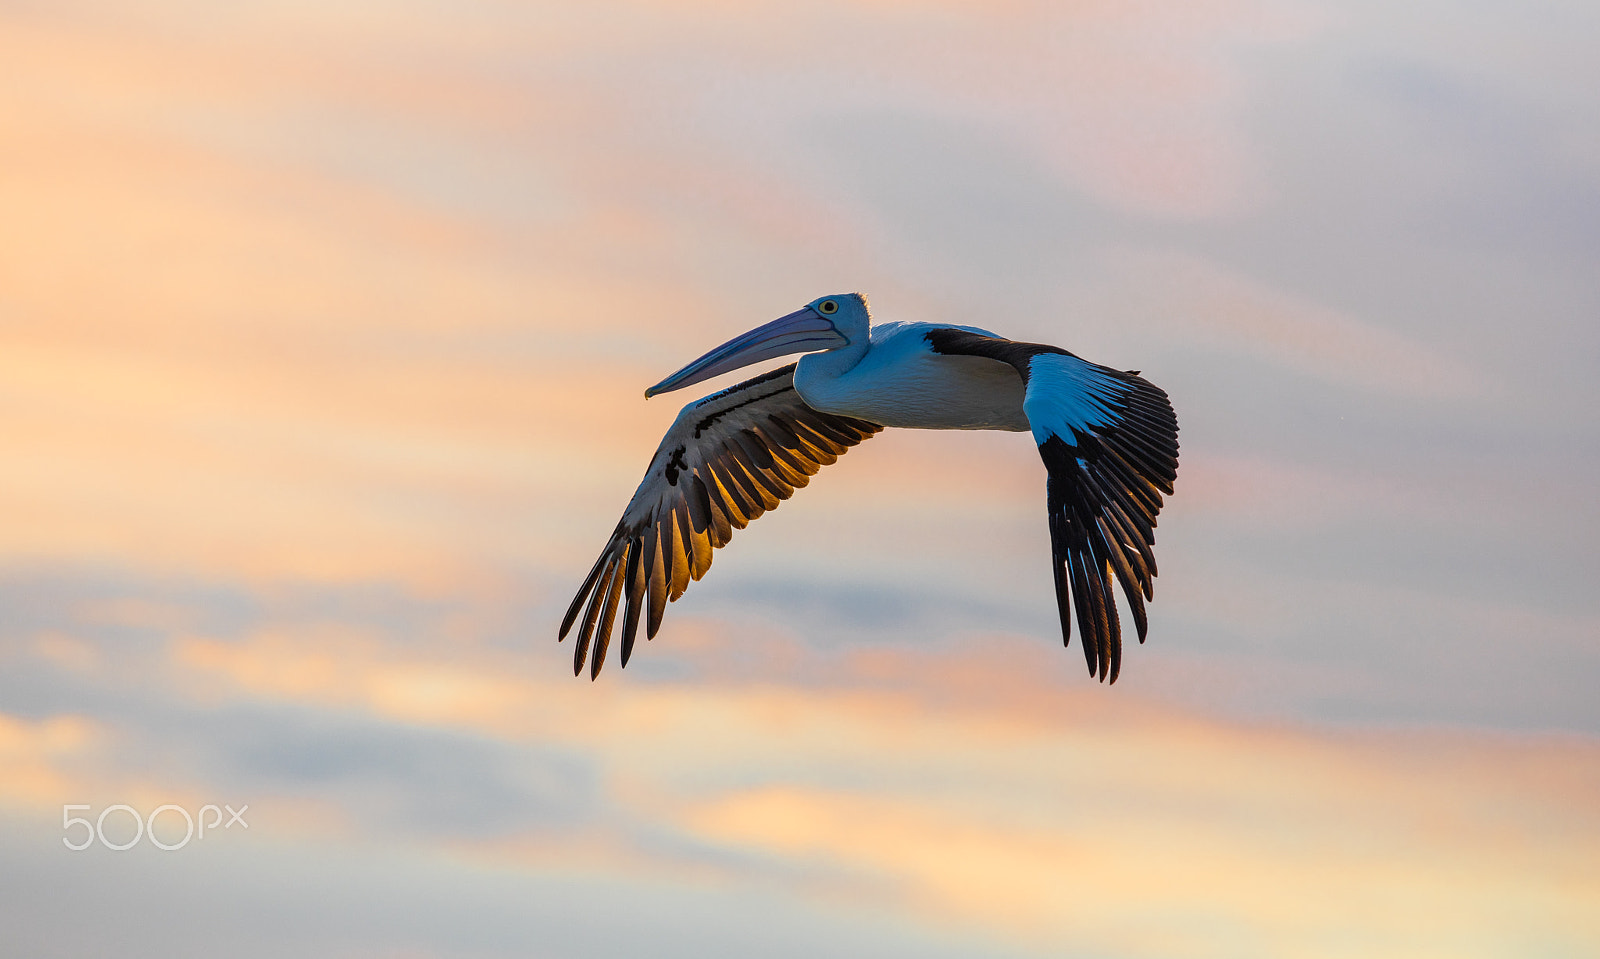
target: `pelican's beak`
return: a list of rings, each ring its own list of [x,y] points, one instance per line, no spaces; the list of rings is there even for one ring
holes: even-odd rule
[[[680,389],[713,377],[766,359],[798,352],[807,352],[830,349],[847,344],[849,340],[826,318],[808,306],[735,338],[707,353],[645,391],[646,398]]]

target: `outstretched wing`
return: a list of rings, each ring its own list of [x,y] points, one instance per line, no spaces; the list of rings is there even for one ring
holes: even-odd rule
[[[1153,553],[1155,519],[1175,481],[1178,453],[1176,418],[1165,392],[1134,373],[1116,371],[1063,352],[1039,352],[1030,359],[1023,406],[1049,474],[1047,500],[1051,529],[1054,575],[1064,639],[1069,636],[1068,611],[1069,583],[1090,672],[1114,682],[1120,669],[1121,634],[1110,582],[1113,574],[1124,591],[1142,643],[1148,628],[1143,601],[1152,597],[1156,565]]]
[[[1052,543],[1052,566],[1064,642],[1069,642],[1074,606],[1090,674],[1114,682],[1120,670],[1121,632],[1111,581],[1120,582],[1142,643],[1148,630],[1143,600],[1153,598],[1155,525],[1165,495],[1172,495],[1178,460],[1177,422],[1166,393],[1138,375],[1093,364],[1057,347],[1008,341],[957,329],[938,329],[927,334],[931,346],[939,353],[987,356],[1009,363],[1022,375],[1025,386],[1023,407],[1048,472],[1047,505]]]
[[[732,534],[809,483],[810,476],[883,427],[867,421],[816,411],[803,401],[793,387],[793,363],[685,406],[655,452],[644,478],[597,561],[580,588],[560,626],[563,641],[583,611],[574,651],[574,671],[579,674],[587,657],[593,679],[603,665],[619,608],[623,609],[621,660],[625,667],[633,649],[641,615],[647,607],[647,639],[657,634],[666,603],[680,598],[691,579],[699,580],[711,565],[713,550],[728,543]]]

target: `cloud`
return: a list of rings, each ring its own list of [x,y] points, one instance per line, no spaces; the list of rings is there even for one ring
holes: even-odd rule
[[[262,832],[252,857],[315,843],[379,842],[409,870],[438,858],[472,875],[532,876],[575,869],[599,881],[693,888],[714,899],[747,888],[826,912],[869,904],[879,916],[984,942],[992,950],[1208,956],[1313,944],[1314,955],[1402,954],[1442,941],[1466,956],[1485,942],[1587,942],[1597,933],[1581,906],[1593,893],[1595,747],[1587,738],[1463,733],[1336,733],[1269,722],[1223,721],[1082,681],[1076,658],[1030,638],[983,635],[938,645],[904,643],[817,651],[774,630],[734,630],[682,616],[633,665],[594,684],[563,675],[560,647],[508,648],[455,636],[450,606],[404,598],[286,603],[261,596],[247,615],[224,617],[205,605],[241,606],[201,590],[149,590],[133,605],[102,589],[83,596],[81,620],[61,622],[36,642],[7,646],[6,673],[49,687],[78,712],[3,719],[0,745],[12,777],[4,802],[37,817],[66,801],[197,804],[247,798]],[[679,674],[639,667],[674,661],[693,667]]]
[[[1421,340],[1403,331],[1403,326],[1355,316],[1276,290],[1269,285],[1189,254],[1129,252],[1117,258],[1131,285],[1157,290],[1168,320],[1161,325],[1174,338],[1187,345],[1253,357],[1322,381],[1380,394],[1442,402],[1482,399],[1500,388],[1491,375],[1437,344]]]
[[[0,714],[0,761],[7,773],[3,780],[4,797],[7,802],[47,805],[80,788],[77,780],[68,767],[73,761],[94,747],[101,734],[93,722],[81,716],[61,715],[37,721],[30,721]]]

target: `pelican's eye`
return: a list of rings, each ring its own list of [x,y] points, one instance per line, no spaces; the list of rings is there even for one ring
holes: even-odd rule
[[[837,301],[831,300],[826,300],[819,304],[818,311],[825,315],[830,315],[836,313],[838,309]]]

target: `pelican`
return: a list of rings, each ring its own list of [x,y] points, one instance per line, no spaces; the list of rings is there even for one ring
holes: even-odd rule
[[[1069,645],[1074,610],[1090,675],[1115,682],[1120,670],[1121,633],[1111,581],[1120,583],[1142,644],[1148,631],[1145,607],[1156,571],[1153,529],[1165,495],[1172,495],[1177,465],[1177,422],[1166,393],[1138,375],[1091,363],[1059,347],[1012,341],[977,327],[895,322],[873,325],[864,294],[829,295],[715,348],[645,391],[646,400],[776,356],[806,353],[797,361],[685,405],[655,452],[643,479],[560,624],[561,641],[583,615],[574,650],[575,675],[587,664],[594,679],[605,661],[619,608],[623,610],[620,656],[626,667],[643,615],[649,639],[658,633],[665,606],[708,571],[714,550],[852,447],[887,427],[923,429],[993,429],[1032,433],[1047,471],[1046,495],[1055,591],[1064,645]]]

